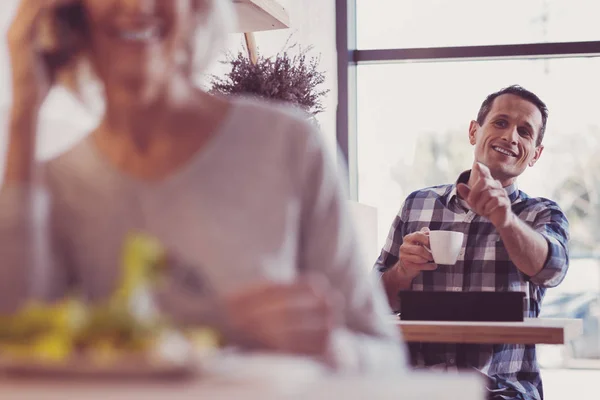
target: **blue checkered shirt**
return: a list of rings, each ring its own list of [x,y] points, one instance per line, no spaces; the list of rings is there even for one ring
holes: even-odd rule
[[[411,291],[517,291],[526,293],[523,313],[526,318],[538,317],[546,288],[556,286],[563,280],[568,268],[568,220],[556,203],[544,198],[530,198],[514,184],[505,188],[512,204],[512,211],[521,219],[546,238],[549,246],[548,256],[543,269],[537,275],[530,277],[521,272],[511,261],[498,232],[488,220],[471,212],[457,195],[456,184],[431,187],[414,192],[407,198],[393,223],[386,243],[375,265],[380,272],[384,272],[395,265],[399,258],[399,249],[405,235],[427,227],[431,230],[450,230],[463,232],[466,238],[456,264],[432,271],[423,271],[412,283]],[[543,399],[543,389],[534,345],[498,344],[494,345],[409,343],[411,358],[414,366],[428,366],[441,365],[445,368],[477,369],[488,377],[492,388],[499,390],[505,389],[506,398]],[[459,177],[458,182],[468,182],[470,171],[466,171]]]

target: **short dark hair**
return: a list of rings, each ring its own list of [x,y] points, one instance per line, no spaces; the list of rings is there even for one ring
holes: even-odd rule
[[[484,122],[492,108],[494,100],[498,97],[505,94],[510,94],[515,95],[535,105],[541,113],[542,117],[542,125],[540,129],[536,143],[536,146],[541,145],[545,133],[548,116],[548,109],[546,105],[538,96],[522,87],[518,85],[513,85],[504,88],[487,96],[487,97],[483,102],[479,110],[477,117],[477,121],[479,125],[483,125]]]

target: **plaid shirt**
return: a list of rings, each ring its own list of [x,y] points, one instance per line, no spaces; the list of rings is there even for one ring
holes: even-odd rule
[[[465,203],[457,196],[456,184],[432,187],[414,192],[406,200],[399,214],[394,220],[387,241],[375,266],[382,273],[395,265],[399,258],[399,248],[405,235],[427,227],[431,230],[450,230],[464,232],[465,241],[456,264],[433,271],[423,271],[412,283],[411,291],[517,291],[526,293],[524,304],[524,318],[538,317],[546,288],[559,285],[568,270],[568,221],[557,204],[544,198],[530,198],[514,184],[505,188],[512,204],[512,211],[521,219],[546,238],[549,246],[549,253],[543,269],[536,276],[528,277],[512,263],[496,229],[486,218],[477,215],[465,207]],[[489,378],[494,389],[505,389],[503,393],[511,398],[543,399],[542,384],[534,345],[498,344],[494,345],[447,344],[410,343],[409,347],[413,364],[420,366],[442,365],[446,368],[476,368]],[[458,182],[468,182],[470,171],[466,171],[459,177]]]

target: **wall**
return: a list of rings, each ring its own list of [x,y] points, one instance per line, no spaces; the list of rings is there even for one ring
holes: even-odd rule
[[[313,47],[312,51],[307,54],[310,56],[317,56],[321,57],[320,70],[326,74],[326,81],[322,88],[330,90],[324,101],[325,111],[318,118],[323,133],[330,149],[334,151],[336,143],[336,118],[337,92],[337,61],[335,37],[335,0],[278,0],[288,10],[291,20],[291,29],[259,32],[255,35],[260,54],[268,57],[273,56],[284,49],[287,41],[291,44],[297,44],[302,48]],[[229,51],[246,51],[243,35],[230,35]],[[226,72],[222,65],[216,64],[211,71],[216,74],[222,74]]]
[[[291,17],[291,32],[269,32],[257,35],[258,44],[266,49],[269,44],[271,52],[282,47],[281,43],[285,42],[290,33],[294,34],[293,39],[304,47],[314,46],[313,54],[320,55],[321,59],[321,68],[326,74],[325,88],[330,90],[324,103],[326,110],[319,118],[322,131],[331,149],[335,149],[336,139],[337,75],[337,58],[335,36],[335,0],[287,0],[280,2],[289,10]]]

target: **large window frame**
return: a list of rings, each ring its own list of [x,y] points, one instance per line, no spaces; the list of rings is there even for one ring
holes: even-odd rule
[[[336,36],[338,67],[338,94],[336,139],[348,170],[347,174],[350,200],[358,201],[358,185],[357,116],[358,112],[357,97],[357,67],[361,65],[395,63],[502,60],[521,59],[534,59],[590,57],[600,57],[600,41],[556,42],[541,43],[446,47],[418,48],[357,49],[357,0],[336,0]]]
[[[344,159],[347,170],[349,192],[349,200],[359,202],[358,128],[358,80],[357,71],[359,66],[376,64],[445,62],[531,59],[542,60],[561,58],[576,58],[593,57],[600,58],[600,41],[552,42],[520,44],[418,48],[358,49],[357,42],[357,0],[336,0],[336,35],[338,66],[338,86],[337,127],[336,136],[341,155]],[[585,254],[580,252],[570,255],[572,261],[582,259],[600,260],[599,254]],[[562,368],[577,368],[576,363],[571,366],[572,361],[569,356],[562,356],[560,363]]]

